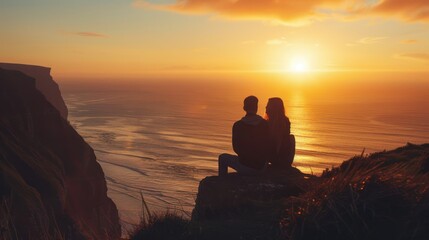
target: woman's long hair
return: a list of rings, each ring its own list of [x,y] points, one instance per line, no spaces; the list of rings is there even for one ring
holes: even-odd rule
[[[265,119],[268,121],[271,139],[273,139],[277,152],[278,152],[282,145],[282,142],[284,138],[284,134],[287,130],[288,126],[287,124],[288,120],[285,114],[285,110],[283,102],[281,98],[276,97],[274,98],[270,98],[267,104],[266,108],[266,112]]]

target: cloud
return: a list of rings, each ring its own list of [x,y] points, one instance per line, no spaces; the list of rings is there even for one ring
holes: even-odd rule
[[[378,14],[385,15],[391,15],[396,16],[408,21],[429,21],[429,0],[384,0],[378,2],[380,3],[372,7],[371,12]]]
[[[363,38],[357,41],[358,43],[363,44],[374,44],[380,42],[382,40],[387,38],[385,37],[367,37]]]
[[[326,14],[318,10],[321,8],[335,8],[338,4],[342,5],[345,0],[308,0],[304,1],[290,0],[178,0],[174,3],[170,4],[154,4],[144,0],[135,0],[133,6],[139,8],[152,8],[160,10],[166,10],[191,14],[213,14],[230,18],[253,19],[262,19],[276,21],[289,24],[302,24],[322,17]]]
[[[402,40],[401,43],[404,44],[414,44],[418,42],[417,40],[413,39],[405,39],[407,40]]]
[[[71,34],[83,37],[89,37],[102,38],[106,38],[109,36],[100,33],[92,32],[75,32]]]
[[[348,19],[356,19],[364,17],[373,16],[391,17],[409,21],[422,21],[429,22],[429,0],[175,0],[171,3],[165,4],[151,3],[155,0],[134,0],[133,6],[137,8],[144,8],[171,11],[187,14],[211,14],[222,17],[238,19],[262,19],[289,25],[301,25],[325,18]]]
[[[346,46],[352,47],[354,46],[361,45],[365,45],[374,44],[378,43],[387,38],[388,37],[365,37],[360,39],[355,42],[351,43],[347,43]]]
[[[429,54],[425,53],[404,53],[406,54],[401,54],[397,55],[398,58],[407,59],[416,60],[425,61],[429,61]]]
[[[267,40],[266,43],[268,45],[280,45],[288,42],[286,40],[284,37],[280,37],[282,38],[278,38]]]

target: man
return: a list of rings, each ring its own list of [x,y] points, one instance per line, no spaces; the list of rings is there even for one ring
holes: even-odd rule
[[[265,168],[269,158],[269,130],[267,121],[257,114],[258,106],[258,99],[254,96],[245,97],[243,108],[246,114],[242,119],[234,123],[232,137],[233,148],[238,156],[229,154],[221,154],[218,161],[219,167],[219,176],[226,176],[228,172],[228,166],[234,169],[241,174],[248,174],[250,175],[260,173]]]

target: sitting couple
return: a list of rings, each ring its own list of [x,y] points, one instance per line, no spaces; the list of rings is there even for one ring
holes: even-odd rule
[[[294,136],[290,134],[290,121],[286,116],[283,102],[281,98],[270,98],[266,107],[266,114],[265,119],[257,115],[258,105],[258,99],[254,96],[245,97],[243,109],[247,114],[233,125],[232,140],[234,150],[238,156],[229,154],[221,154],[218,161],[219,167],[219,176],[227,176],[229,166],[241,174],[251,175],[261,173],[269,166],[276,168],[276,169],[287,168],[291,166],[295,153],[295,141]]]

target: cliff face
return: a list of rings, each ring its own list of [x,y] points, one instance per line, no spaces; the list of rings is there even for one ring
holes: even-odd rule
[[[0,68],[8,70],[14,70],[19,71],[35,79],[36,88],[43,94],[46,98],[60,113],[63,118],[67,120],[68,114],[68,110],[66,105],[61,95],[59,87],[57,83],[55,82],[50,74],[51,69],[45,67],[28,65],[18,64],[4,63],[0,63]]]
[[[259,207],[254,203],[272,202],[273,200],[287,198],[291,196],[296,196],[304,192],[311,180],[305,178],[305,175],[295,168],[291,168],[281,172],[276,172],[272,170],[268,171],[264,175],[258,176],[245,176],[234,173],[230,174],[226,177],[221,177],[215,176],[207,177],[200,182],[195,207],[192,216],[193,220],[206,220],[222,218],[226,215],[230,215],[233,213],[242,214],[240,213],[249,209]]]
[[[1,239],[5,239],[18,237],[24,239],[105,239],[119,239],[121,232],[117,208],[111,199],[107,197],[107,189],[103,171],[97,162],[93,150],[36,88],[37,80],[16,71],[5,70],[0,68],[0,201],[0,221],[2,225]]]
[[[226,177],[211,176],[204,179],[200,182],[195,207],[192,214],[192,221],[198,224],[199,230],[197,239],[266,239],[268,240],[279,239],[279,223],[284,207],[283,202],[287,199],[301,194],[309,189],[311,185],[317,181],[317,178],[305,175],[295,168],[291,168],[278,171],[270,168],[267,172],[259,176],[246,176],[235,174],[230,174]]]

